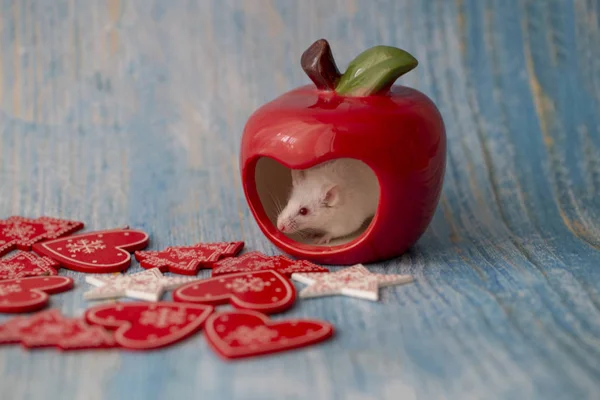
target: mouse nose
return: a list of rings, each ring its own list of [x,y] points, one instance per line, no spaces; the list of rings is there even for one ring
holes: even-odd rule
[[[281,232],[285,232],[286,228],[286,225],[284,223],[280,223],[278,224],[278,228]]]

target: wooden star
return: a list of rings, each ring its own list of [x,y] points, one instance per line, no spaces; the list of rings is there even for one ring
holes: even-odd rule
[[[166,290],[171,290],[182,285],[198,279],[196,278],[165,277],[158,268],[154,268],[137,273],[128,275],[108,275],[98,276],[90,275],[86,276],[86,282],[97,287],[84,293],[84,298],[88,300],[110,299],[118,297],[127,297],[154,302],[158,302]]]
[[[382,287],[402,284],[410,282],[414,279],[408,275],[376,274],[371,272],[361,264],[359,264],[336,272],[326,273],[295,273],[291,276],[293,280],[309,285],[298,294],[302,298],[319,297],[333,295],[343,295],[356,297],[373,301],[379,300],[379,288]]]

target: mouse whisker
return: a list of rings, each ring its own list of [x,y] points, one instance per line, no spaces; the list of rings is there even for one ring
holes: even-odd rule
[[[271,201],[276,208],[277,206],[277,202],[275,197],[271,191],[269,191],[268,194],[271,200]]]
[[[297,224],[294,220],[290,221],[289,225],[291,229],[295,231],[297,228]]]
[[[279,215],[283,210],[283,208],[280,202],[277,197],[272,193],[274,192],[269,191],[268,193],[270,197],[274,207],[275,207],[275,211],[276,215]]]
[[[281,199],[275,198],[275,200],[277,212],[279,215],[284,209],[284,207],[280,200]]]

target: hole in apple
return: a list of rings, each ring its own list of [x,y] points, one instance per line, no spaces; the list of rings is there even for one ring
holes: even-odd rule
[[[374,171],[361,161],[349,158],[331,160],[303,170],[293,170],[268,157],[262,157],[257,161],[255,173],[256,189],[263,209],[274,229],[292,240],[306,245],[327,246],[337,246],[346,244],[360,237],[367,229],[372,221],[378,207],[380,191],[379,183]],[[329,242],[324,241],[325,235],[335,229],[335,233]]]

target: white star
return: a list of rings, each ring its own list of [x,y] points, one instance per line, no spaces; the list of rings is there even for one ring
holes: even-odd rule
[[[166,290],[171,290],[177,287],[192,281],[198,280],[197,278],[179,277],[164,277],[158,268],[154,268],[130,275],[123,275],[119,274],[111,275],[90,275],[86,276],[86,282],[97,287],[84,293],[84,299],[91,300],[110,299],[118,297],[129,297],[154,302],[159,301]]]
[[[305,298],[335,295],[343,295],[356,297],[374,301],[379,300],[379,287],[383,287],[402,284],[413,281],[413,278],[409,275],[376,274],[371,272],[361,264],[356,265],[336,272],[326,273],[293,273],[291,279],[310,285],[299,293],[300,298]]]

